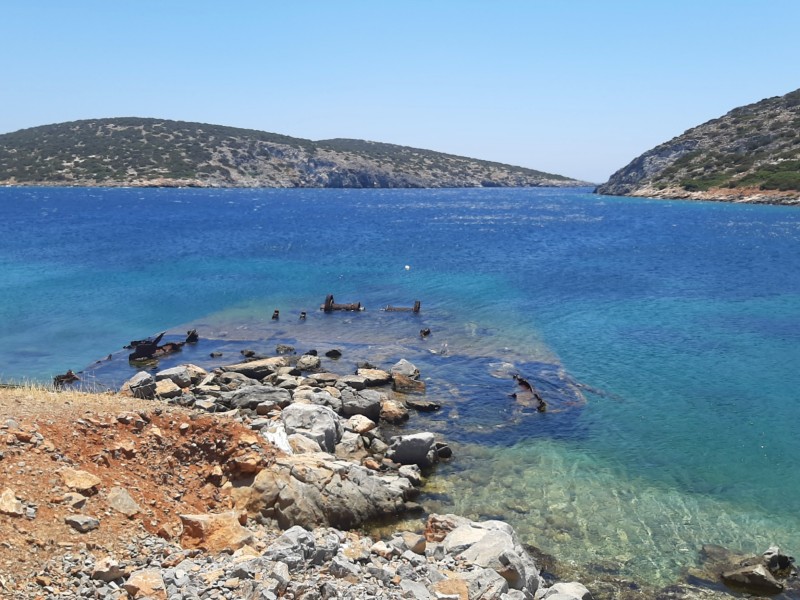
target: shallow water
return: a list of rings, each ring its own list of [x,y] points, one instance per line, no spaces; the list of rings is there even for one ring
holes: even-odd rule
[[[415,419],[410,426],[440,431],[456,446],[456,460],[438,470],[426,501],[431,508],[508,518],[529,542],[580,568],[591,568],[661,585],[680,579],[704,542],[758,552],[775,542],[796,553],[800,547],[796,429],[800,322],[800,212],[791,208],[609,198],[572,190],[108,190],[0,188],[0,273],[0,378],[48,380],[53,374],[90,365],[84,382],[114,386],[132,373],[121,345],[166,329],[177,340],[190,326],[200,329],[201,343],[163,361],[161,367],[187,360],[214,367],[209,351],[219,348],[231,362],[244,347],[267,353],[278,343],[291,343],[300,350],[342,348],[346,356],[325,366],[346,373],[361,358],[387,366],[402,356],[418,364],[428,384],[428,397],[442,404],[441,412]],[[548,400],[551,410],[544,415],[513,403],[513,371],[527,376]],[[317,309],[329,292],[340,302],[362,301],[365,313],[324,315]],[[387,304],[408,306],[421,299],[422,314],[380,312]],[[417,334],[425,326],[434,333],[423,341]],[[275,307],[282,311],[278,323],[269,319]],[[302,309],[310,314],[304,323],[296,318]]]

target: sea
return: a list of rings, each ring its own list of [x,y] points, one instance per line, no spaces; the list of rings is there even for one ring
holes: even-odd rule
[[[280,342],[303,351],[340,349],[341,359],[324,358],[324,369],[349,374],[361,359],[386,368],[405,357],[419,368],[437,412],[415,414],[405,429],[434,431],[452,445],[454,457],[433,472],[420,499],[426,510],[508,520],[525,541],[580,574],[603,573],[657,587],[684,581],[700,563],[703,544],[716,544],[740,553],[759,553],[776,544],[790,554],[800,552],[800,469],[797,462],[800,421],[800,210],[790,207],[641,199],[593,195],[589,189],[308,190],[8,188],[0,188],[0,381],[48,384],[54,375],[73,369],[86,389],[113,389],[135,373],[123,345],[165,331],[165,340],[179,341],[195,327],[201,340],[162,360],[157,369],[189,361],[208,368],[240,360],[243,349],[271,355]],[[543,413],[518,398],[514,374],[526,378],[548,403]],[[340,303],[361,302],[364,311],[324,314],[319,308],[329,293]],[[419,300],[420,313],[385,311],[386,306],[409,308]]]

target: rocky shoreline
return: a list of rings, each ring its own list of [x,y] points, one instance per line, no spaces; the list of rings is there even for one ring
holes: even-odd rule
[[[437,410],[436,404],[424,398],[425,386],[418,369],[405,359],[384,370],[362,362],[351,375],[324,372],[316,352],[297,355],[290,346],[278,346],[275,356],[248,356],[246,360],[207,371],[190,363],[154,372],[140,371],[121,387],[120,394],[152,405],[152,412],[121,412],[111,422],[87,417],[78,421],[84,435],[96,433],[106,453],[94,454],[86,467],[131,467],[138,452],[139,464],[155,466],[170,444],[184,443],[165,460],[176,469],[202,457],[207,468],[196,473],[195,485],[178,476],[180,484],[163,491],[174,498],[189,497],[193,489],[211,510],[173,514],[153,500],[146,504],[141,486],[112,485],[62,454],[35,425],[29,430],[10,419],[0,425],[6,437],[8,458],[46,452],[60,463],[58,493],[45,504],[63,508],[62,526],[77,540],[59,547],[31,581],[17,581],[13,588],[0,576],[0,589],[15,590],[15,597],[46,598],[258,599],[291,598],[311,600],[331,598],[496,599],[586,600],[592,598],[731,598],[730,592],[717,588],[723,571],[732,590],[775,595],[797,584],[793,561],[776,549],[756,558],[726,557],[715,551],[708,572],[693,572],[695,585],[676,586],[653,593],[626,582],[554,582],[508,524],[498,520],[474,521],[455,515],[427,514],[424,530],[408,530],[399,525],[386,536],[369,535],[365,529],[378,519],[396,523],[405,514],[425,518],[415,500],[437,461],[456,460],[446,442],[430,432],[408,432],[402,428],[412,410]],[[25,535],[22,523],[35,521],[41,505],[7,487],[0,498],[0,518]],[[111,548],[101,534],[114,514],[133,520],[149,515],[124,547]],[[217,425],[239,427],[240,433],[228,438]],[[137,440],[149,440],[151,455],[145,457],[146,444]]]

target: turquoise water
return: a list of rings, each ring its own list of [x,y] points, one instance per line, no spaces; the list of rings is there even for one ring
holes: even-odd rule
[[[0,188],[0,273],[0,378],[45,380],[69,368],[78,370],[113,352],[115,358],[84,373],[85,381],[114,385],[133,371],[120,358],[122,344],[166,329],[176,337],[195,325],[206,340],[171,360],[213,365],[208,353],[212,345],[230,356],[245,346],[268,352],[284,340],[302,347],[346,349],[344,361],[327,366],[341,372],[362,356],[384,364],[404,356],[416,362],[428,380],[428,396],[444,404],[439,414],[417,418],[410,426],[441,431],[457,447],[456,461],[438,470],[426,501],[431,508],[508,518],[529,542],[580,568],[596,568],[660,585],[678,581],[706,542],[742,551],[761,551],[776,542],[791,553],[800,551],[800,471],[797,467],[800,312],[800,211],[781,207],[655,201],[592,196],[585,190],[109,190]],[[552,410],[543,415],[514,404],[512,373],[521,372],[542,391]],[[339,301],[361,301],[368,309],[357,315],[324,315],[316,309],[329,292]],[[409,305],[421,299],[422,315],[379,312],[386,304]],[[421,327],[432,328],[431,338],[419,340]],[[310,312],[305,324],[295,318],[300,309]],[[274,308],[282,310],[279,323],[269,319]]]

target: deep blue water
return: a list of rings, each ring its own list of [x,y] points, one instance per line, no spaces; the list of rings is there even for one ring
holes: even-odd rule
[[[45,381],[68,368],[79,370],[112,353],[115,357],[84,374],[87,381],[113,385],[131,374],[120,346],[164,329],[177,336],[193,326],[231,357],[244,347],[270,352],[279,340],[321,349],[344,347],[345,358],[330,368],[347,371],[346,361],[364,357],[385,364],[404,356],[417,364],[428,381],[429,397],[443,403],[442,411],[411,424],[440,431],[457,446],[457,458],[431,481],[433,506],[474,515],[504,515],[534,544],[577,563],[615,564],[622,575],[669,583],[696,561],[700,543],[719,543],[743,551],[763,550],[773,542],[800,553],[800,471],[797,467],[800,373],[800,211],[792,208],[596,197],[583,190],[246,190],[4,189],[0,190],[0,379]],[[552,410],[542,415],[513,403],[511,372],[524,373],[547,397]],[[360,314],[323,315],[317,309],[329,292],[339,301],[361,301],[368,309]],[[207,339],[172,359],[213,366]],[[421,315],[379,312],[384,305],[409,305],[422,301]],[[431,338],[419,340],[420,328],[431,327]],[[279,323],[269,319],[275,307],[282,311]],[[310,315],[304,324],[295,317],[303,309]]]

